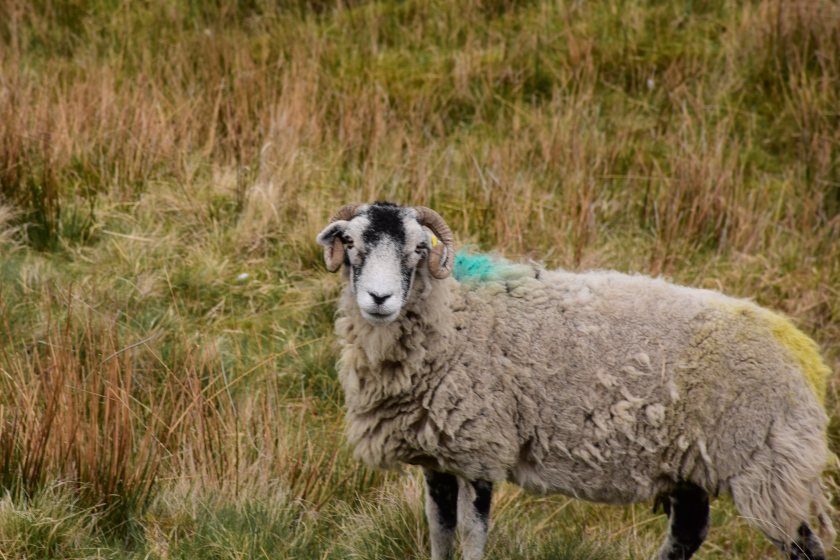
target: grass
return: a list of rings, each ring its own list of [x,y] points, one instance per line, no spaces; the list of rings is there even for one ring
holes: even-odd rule
[[[0,526],[0,558],[424,558],[428,554],[417,473],[373,473],[354,460],[342,437],[342,393],[335,378],[332,318],[340,280],[326,273],[314,237],[334,210],[346,202],[386,199],[436,208],[463,243],[571,269],[608,268],[664,275],[680,282],[747,297],[787,315],[818,342],[834,374],[828,388],[832,448],[839,450],[840,331],[840,10],[829,0],[517,2],[499,0],[458,4],[433,0],[334,2],[154,2],[127,6],[108,0],[0,0]],[[647,558],[657,547],[666,523],[645,504],[630,508],[596,506],[561,497],[533,498],[505,485],[494,500],[495,525],[488,547],[489,558]],[[768,557],[773,549],[721,499],[713,508],[714,529],[699,558]]]

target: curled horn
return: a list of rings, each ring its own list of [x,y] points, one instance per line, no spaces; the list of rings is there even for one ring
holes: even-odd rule
[[[420,224],[429,228],[442,243],[434,244],[430,249],[428,265],[431,275],[438,279],[443,279],[450,275],[454,261],[454,238],[450,229],[441,216],[430,208],[420,206],[414,208],[417,213]]]
[[[324,246],[324,256],[327,269],[331,272],[337,271],[343,263],[344,257],[344,246],[338,235],[333,238],[332,244]],[[342,220],[348,220],[354,217],[357,209],[362,205],[358,203],[353,203],[342,206],[330,219],[330,223]]]

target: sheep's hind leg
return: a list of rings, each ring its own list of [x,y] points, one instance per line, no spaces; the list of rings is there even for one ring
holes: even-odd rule
[[[484,480],[470,481],[459,479],[460,485],[458,511],[458,519],[460,531],[462,553],[464,560],[478,560],[482,558],[489,528],[489,520],[492,495],[492,483]]]
[[[431,560],[447,560],[453,557],[455,532],[457,521],[458,493],[458,479],[453,475],[428,469],[424,469],[426,484],[426,513],[430,530],[431,544]]]
[[[669,495],[665,496],[662,504],[666,513],[670,517],[668,537],[660,549],[658,560],[688,560],[700,546],[708,533],[709,525],[709,497],[705,490],[694,484],[687,482],[679,482]]]
[[[824,560],[826,557],[821,541],[812,531],[806,523],[802,523],[797,532],[797,537],[791,547],[789,556],[790,560]]]

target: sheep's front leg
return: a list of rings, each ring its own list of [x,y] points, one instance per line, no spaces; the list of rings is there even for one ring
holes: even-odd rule
[[[675,487],[662,504],[669,517],[669,534],[659,553],[659,560],[687,560],[693,555],[703,542],[709,530],[709,495],[704,489],[692,483],[682,482]]]
[[[448,560],[453,557],[455,532],[457,520],[458,498],[458,479],[453,475],[428,469],[424,469],[426,484],[426,513],[430,530],[431,542],[431,560]]]
[[[489,521],[492,492],[492,483],[484,480],[470,481],[460,479],[460,488],[458,504],[458,522],[460,527],[462,552],[464,560],[478,560],[482,558],[489,527]]]

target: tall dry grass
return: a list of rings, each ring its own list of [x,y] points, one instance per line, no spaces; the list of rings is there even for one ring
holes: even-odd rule
[[[732,2],[439,2],[157,2],[119,6],[109,1],[0,0],[0,421],[0,478],[10,500],[0,505],[0,539],[21,538],[17,556],[47,557],[78,546],[166,558],[205,556],[236,548],[259,556],[261,546],[319,559],[370,550],[406,551],[421,556],[416,504],[400,501],[401,484],[359,466],[341,442],[341,391],[335,379],[330,331],[338,280],[323,273],[314,236],[337,205],[353,200],[389,199],[438,208],[464,243],[574,269],[601,267],[668,275],[684,283],[724,290],[786,312],[819,341],[836,372],[840,367],[840,12],[830,0]],[[553,555],[640,556],[654,549],[663,521],[638,509],[613,510],[560,501],[533,502],[511,492],[499,501],[505,525],[493,549],[499,557],[547,558]],[[722,506],[715,520],[725,519],[708,552],[752,558],[768,550]],[[73,523],[55,525],[59,541],[50,541],[32,524],[2,521],[55,516],[47,501]],[[576,531],[549,538],[544,518],[572,522]],[[609,547],[566,547],[573,533]],[[255,524],[273,529],[250,540],[244,536]],[[836,423],[837,384],[833,381],[829,405]],[[533,545],[530,551],[516,531],[524,526]]]
[[[42,338],[16,341],[2,348],[2,390],[0,442],[0,485],[14,496],[24,496],[59,479],[77,487],[83,504],[109,509],[141,507],[149,498],[163,447],[160,437],[169,418],[159,405],[144,406],[137,398],[131,349],[120,347],[113,325],[96,325],[89,316],[78,320],[71,315],[61,319],[47,315]],[[6,321],[4,339],[10,335],[11,326]],[[175,403],[163,401],[166,408]]]

